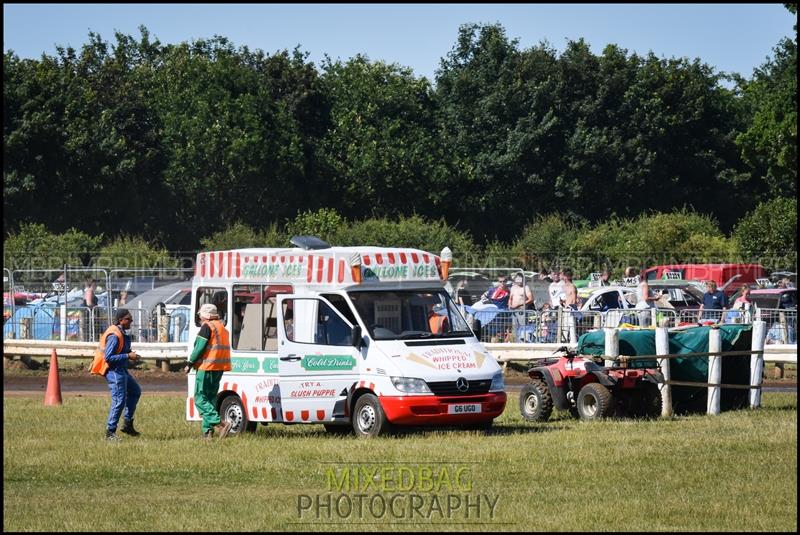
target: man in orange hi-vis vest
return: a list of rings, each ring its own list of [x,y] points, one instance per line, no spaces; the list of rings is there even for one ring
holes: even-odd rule
[[[188,360],[190,364],[184,369],[187,374],[192,368],[196,369],[194,402],[202,418],[202,436],[206,439],[211,439],[215,430],[220,438],[224,438],[231,429],[231,421],[222,422],[219,413],[216,408],[216,398],[223,373],[231,370],[231,359],[229,334],[223,323],[219,319],[219,314],[215,305],[211,304],[205,304],[200,307],[199,316],[203,323],[196,338],[193,351]]]
[[[138,353],[131,351],[131,339],[127,332],[130,328],[132,321],[132,317],[129,311],[123,307],[116,311],[114,324],[107,329],[102,336],[98,349],[100,354],[98,374],[105,376],[111,393],[111,404],[107,422],[106,439],[110,441],[120,441],[116,433],[118,422],[124,410],[124,424],[121,431],[131,436],[138,436],[140,433],[134,429],[133,421],[136,408],[141,395],[140,387],[128,370],[129,365],[139,359]]]

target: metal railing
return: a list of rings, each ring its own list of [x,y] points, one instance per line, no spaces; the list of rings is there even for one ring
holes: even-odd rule
[[[481,324],[480,332],[475,333],[483,343],[577,343],[577,339],[583,334],[605,328],[639,327],[643,328],[664,327],[673,328],[683,325],[710,322],[723,324],[728,323],[750,324],[758,319],[767,323],[767,344],[797,344],[797,309],[755,309],[747,311],[737,310],[709,310],[691,309],[677,310],[669,308],[621,309],[612,309],[604,311],[578,311],[566,309],[526,310],[511,310],[479,309],[472,307],[463,307],[462,311],[469,322],[479,320]]]
[[[3,339],[32,340],[59,340],[77,342],[98,342],[108,324],[106,307],[59,306],[49,306],[30,305],[16,307],[14,316],[6,321],[3,327]],[[186,342],[188,338],[188,326],[191,309],[187,306],[176,306],[162,315],[159,309],[128,308],[133,318],[129,334],[133,342]],[[112,314],[116,312],[116,308],[112,307]]]

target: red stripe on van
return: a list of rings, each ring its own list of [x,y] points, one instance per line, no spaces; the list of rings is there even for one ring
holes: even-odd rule
[[[205,277],[206,265],[206,256],[204,253],[200,255],[199,261],[200,277]]]
[[[194,402],[193,397],[190,397],[189,400],[189,409],[190,417],[193,418],[194,418]]]
[[[301,420],[306,421],[309,419],[309,411],[307,410],[301,410],[300,416],[301,414]]]
[[[338,264],[338,282],[341,283],[343,282],[345,273],[345,264],[344,260],[340,260]]]
[[[262,256],[262,258],[261,262],[266,265],[268,258],[267,256]]]
[[[365,266],[369,266],[371,262],[369,255],[363,255],[363,262]]]
[[[237,386],[237,385],[235,382],[231,387],[233,391],[238,393]]]
[[[307,272],[307,282],[311,283],[313,275],[314,259],[313,255],[309,255],[308,259],[309,259],[308,267]]]
[[[423,259],[426,264],[429,263],[429,255],[427,254],[423,254]]]
[[[404,252],[400,252],[402,253],[399,253],[400,262],[404,265],[407,261],[407,257],[405,253]]]
[[[372,390],[374,390],[374,383],[370,383],[369,385],[369,389]]]
[[[325,419],[325,411],[323,410],[317,410],[316,412],[317,420],[321,420],[320,421]]]
[[[417,264],[419,261],[419,257],[417,253],[411,253],[411,258],[412,256],[413,263]]]
[[[263,419],[267,419],[267,411],[266,407],[262,407],[262,417]]]
[[[286,411],[285,413],[285,417],[286,421],[293,421],[294,417],[293,411]]]
[[[255,407],[252,407],[253,418],[256,419],[258,418],[258,408],[254,406]]]
[[[246,414],[248,407],[246,394],[243,391],[241,394],[241,398],[245,413]],[[236,386],[237,385],[234,385],[234,389]]]
[[[328,259],[328,267],[327,282],[330,283],[333,281],[334,263],[334,261],[332,257]]]
[[[217,277],[221,277],[223,273],[223,269],[224,253],[220,251],[220,252],[217,253],[217,258],[216,262],[217,268]]]
[[[271,408],[271,415],[273,420],[276,420],[277,418],[277,413],[275,407]]]
[[[391,264],[395,264],[395,257],[394,253],[390,252],[388,254],[387,252],[388,262]]]
[[[241,276],[241,254],[237,252],[236,255],[236,278],[240,278]]]
[[[227,386],[228,388],[228,382],[224,382],[226,383],[223,383],[222,391],[224,391],[228,389]]]
[[[376,264],[382,264],[383,262],[383,257],[381,253],[377,253],[375,254]]]
[[[317,262],[317,272],[316,281],[318,282],[322,282],[323,276],[324,259],[323,258],[319,258]]]
[[[293,256],[289,256],[289,263],[293,263],[294,262],[294,258]]]
[[[215,256],[213,252],[208,254],[209,263],[208,261],[209,267],[208,265],[209,271],[208,275],[211,279],[212,278],[214,277],[215,265],[215,261],[214,263]]]

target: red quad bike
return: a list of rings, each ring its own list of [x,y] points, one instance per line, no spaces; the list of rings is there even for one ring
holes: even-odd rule
[[[553,354],[562,353],[557,359],[548,359],[537,363],[527,371],[532,381],[521,388],[519,400],[520,412],[525,420],[543,422],[549,419],[554,406],[561,410],[568,410],[573,416],[585,421],[614,416],[657,417],[661,411],[661,399],[658,383],[664,380],[661,371],[650,368],[629,368],[625,359],[619,359],[614,367],[603,367],[590,358],[581,357],[566,347],[561,347]]]

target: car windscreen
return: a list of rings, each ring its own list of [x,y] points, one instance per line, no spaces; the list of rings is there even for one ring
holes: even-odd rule
[[[347,293],[367,328],[371,337],[376,340],[391,340],[472,336],[471,331],[449,295],[443,290],[354,291]]]

